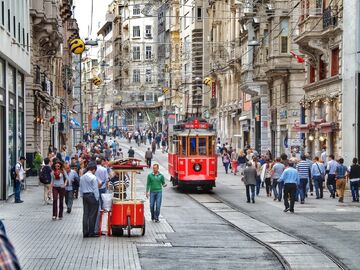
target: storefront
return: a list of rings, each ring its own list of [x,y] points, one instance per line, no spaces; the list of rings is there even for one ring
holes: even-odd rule
[[[24,76],[20,71],[9,63],[7,63],[4,59],[0,58],[0,142],[1,140],[0,149],[0,199],[6,199],[14,193],[14,183],[10,176],[11,169],[16,163],[20,156],[24,156],[25,142],[24,137],[25,127],[24,88],[25,87]]]

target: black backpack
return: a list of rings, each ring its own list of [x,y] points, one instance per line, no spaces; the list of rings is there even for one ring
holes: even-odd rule
[[[20,164],[21,167],[22,165],[18,162],[19,163],[15,163],[17,164],[11,168],[10,173],[11,178],[15,183],[16,177],[16,166],[18,164]]]
[[[50,179],[48,177],[46,170],[45,171],[46,166],[45,166],[40,170],[39,177],[39,181],[43,184],[48,184],[50,183]]]

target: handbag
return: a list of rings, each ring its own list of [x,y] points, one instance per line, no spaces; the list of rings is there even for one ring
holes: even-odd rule
[[[318,168],[318,170],[320,174],[321,180],[324,180],[324,176],[321,172],[319,165],[316,163],[316,164]]]

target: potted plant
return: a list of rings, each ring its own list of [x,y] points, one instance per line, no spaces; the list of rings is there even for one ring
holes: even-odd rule
[[[34,175],[38,175],[39,172],[42,164],[43,162],[43,158],[40,153],[36,152],[35,155],[33,162],[33,173]]]

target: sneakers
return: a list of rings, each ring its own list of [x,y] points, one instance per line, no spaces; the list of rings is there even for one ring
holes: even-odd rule
[[[23,203],[25,201],[20,200],[19,201],[15,201],[15,203]]]
[[[291,209],[287,208],[282,211],[287,212]]]
[[[159,219],[155,219],[155,223],[159,223],[161,221]]]
[[[52,220],[56,220],[56,216],[54,216],[53,215]]]

